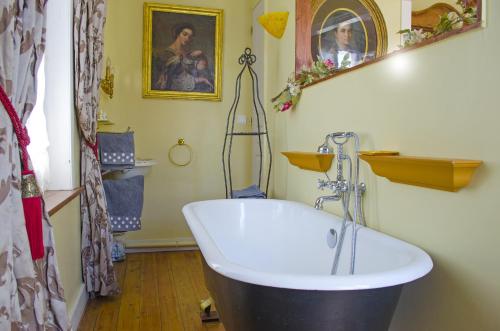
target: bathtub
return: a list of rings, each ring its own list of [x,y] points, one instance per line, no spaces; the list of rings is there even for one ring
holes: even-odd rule
[[[419,248],[371,229],[363,227],[358,229],[357,239],[355,273],[349,275],[351,250],[350,242],[352,227],[348,229],[340,256],[338,271],[334,276],[330,275],[336,248],[332,246],[331,228],[340,233],[342,219],[298,202],[257,199],[234,199],[193,202],[183,207],[183,213],[202,253],[205,283],[216,303],[217,309],[226,331],[384,331],[388,329],[403,286],[427,274],[432,268],[432,262],[429,256]]]

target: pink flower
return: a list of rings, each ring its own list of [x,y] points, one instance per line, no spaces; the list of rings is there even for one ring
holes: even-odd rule
[[[328,69],[333,69],[335,66],[334,62],[330,59],[326,59],[325,61],[324,59],[324,63]]]
[[[291,101],[288,101],[286,102],[282,105],[281,110],[283,112],[291,108],[293,104],[292,103]]]

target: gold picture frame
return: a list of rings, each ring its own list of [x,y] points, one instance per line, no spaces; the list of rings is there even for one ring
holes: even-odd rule
[[[222,42],[223,10],[153,3],[144,3],[143,53],[143,98],[163,98],[220,101],[222,88]]]
[[[297,16],[296,21],[296,74],[300,73],[303,67],[309,67],[318,59],[330,59],[336,67],[340,67],[342,57],[349,53],[351,59],[349,69],[383,56],[387,53],[388,42],[387,29],[382,13],[374,0],[297,0],[296,5]],[[342,39],[340,28],[345,26],[349,29],[350,37]],[[339,41],[345,43],[344,47],[339,47]]]

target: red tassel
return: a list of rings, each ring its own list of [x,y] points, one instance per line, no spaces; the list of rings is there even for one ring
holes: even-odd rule
[[[27,151],[27,147],[30,142],[28,133],[19,118],[9,98],[0,84],[0,101],[3,105],[11,120],[13,128],[16,134],[21,152],[21,160],[23,168],[22,175],[22,198],[26,228],[31,250],[32,258],[34,260],[44,257],[43,233],[42,222],[42,196],[37,184],[34,172],[29,170],[29,156]]]
[[[32,258],[34,260],[39,259],[44,257],[43,231],[42,222],[42,199],[41,194],[36,183],[36,179],[33,171],[27,170],[22,172],[22,198],[26,228],[30,246]]]

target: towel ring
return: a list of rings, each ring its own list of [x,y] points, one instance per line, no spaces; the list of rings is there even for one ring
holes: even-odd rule
[[[186,166],[191,163],[192,159],[192,149],[190,145],[186,144],[184,139],[183,138],[179,138],[177,144],[174,145],[170,147],[168,154],[169,159],[172,164],[179,166]],[[176,162],[173,157],[173,151],[177,148],[181,148],[179,147],[184,147],[188,149],[189,156],[188,160],[185,162]]]

